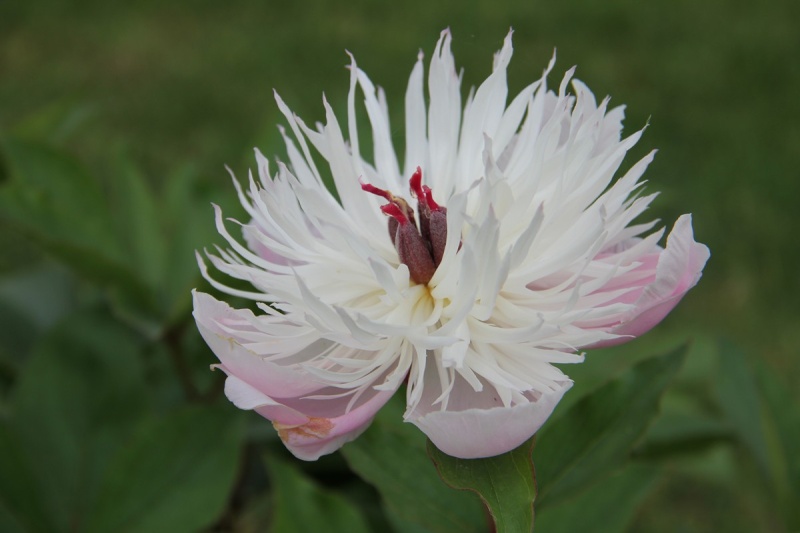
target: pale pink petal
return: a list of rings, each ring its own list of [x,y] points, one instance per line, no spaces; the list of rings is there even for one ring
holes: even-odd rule
[[[426,434],[437,447],[446,454],[460,458],[469,459],[487,457],[503,454],[517,447],[535,434],[548,418],[563,395],[571,386],[573,382],[565,382],[562,389],[541,395],[536,401],[507,408],[502,406],[489,409],[470,409],[463,411],[435,411],[411,421]]]
[[[440,405],[431,405],[432,394],[425,392],[420,403],[406,418],[426,434],[439,450],[451,456],[466,459],[489,457],[505,453],[517,447],[534,435],[549,417],[564,394],[574,384],[564,375],[564,381],[558,382],[557,389],[544,392],[529,392],[524,395],[530,402],[504,407],[491,386],[485,386],[482,392],[474,392],[468,384],[455,386],[450,395],[447,410],[440,410]],[[476,407],[464,408],[468,405]]]
[[[378,391],[370,387],[362,390],[357,398],[352,400],[357,391],[332,387],[295,367],[284,366],[270,361],[243,346],[241,340],[231,333],[230,328],[237,328],[241,335],[253,335],[255,330],[246,326],[249,310],[236,310],[206,294],[194,292],[194,313],[200,333],[222,364],[214,366],[227,373],[225,392],[229,400],[241,409],[254,410],[272,422],[288,449],[300,459],[311,460],[332,452],[356,437],[366,429],[377,411],[387,402],[395,390]],[[221,328],[222,323],[230,327],[227,332]]]
[[[304,460],[316,460],[322,455],[334,452],[344,444],[354,439],[368,427],[375,414],[388,400],[394,392],[393,390],[380,392],[372,390],[366,391],[352,409],[348,410],[351,397],[310,399],[300,398],[292,398],[276,401],[235,376],[229,374],[225,386],[225,393],[229,400],[241,409],[252,410],[271,421],[287,448],[297,457]]]
[[[225,393],[229,400],[241,409],[252,410],[271,421],[287,448],[297,457],[304,460],[316,460],[321,456],[335,451],[344,444],[354,439],[366,429],[377,411],[389,400],[394,391],[387,391],[367,393],[367,399],[347,412],[350,397],[312,400],[308,399],[295,399],[283,400],[298,407],[315,405],[304,414],[299,410],[283,404],[269,397],[235,376],[229,375],[225,385]],[[319,416],[326,413],[329,417]]]
[[[338,450],[342,445],[355,439],[368,427],[376,413],[391,397],[394,391],[382,391],[373,395],[369,400],[338,416],[330,418],[315,417],[311,416],[306,423],[299,425],[286,425],[278,423],[273,424],[285,445],[297,458],[310,461]],[[322,400],[321,403],[330,403],[332,400]]]
[[[282,404],[233,375],[228,375],[225,384],[225,395],[237,408],[245,410],[255,410],[264,417],[274,422],[289,425],[301,425],[307,423],[309,418],[296,410]],[[219,367],[224,371],[224,367]]]
[[[676,222],[667,240],[667,247],[659,255],[655,273],[655,279],[641,276],[637,270],[631,271],[631,293],[639,295],[633,303],[635,307],[617,319],[598,328],[621,337],[602,341],[585,348],[596,348],[612,346],[626,342],[647,332],[664,319],[688,291],[696,285],[702,275],[702,271],[710,255],[708,248],[694,240],[691,222],[691,215],[683,215]],[[624,283],[616,283],[616,288],[624,288]]]
[[[267,361],[254,352],[242,346],[240,341],[230,333],[222,330],[220,324],[231,323],[253,314],[248,310],[236,310],[207,294],[194,291],[193,295],[194,301],[194,316],[201,335],[225,368],[226,374],[235,375],[258,390],[277,398],[294,397],[311,393],[322,388],[323,384],[309,376],[292,369]]]

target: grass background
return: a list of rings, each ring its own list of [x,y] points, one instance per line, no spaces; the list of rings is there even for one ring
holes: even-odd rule
[[[78,156],[105,184],[114,180],[114,154],[125,149],[158,191],[167,175],[179,168],[191,168],[204,195],[226,205],[235,196],[223,167],[227,163],[241,175],[250,167],[254,145],[270,156],[284,152],[275,125],[282,122],[271,95],[273,87],[308,123],[322,118],[322,91],[339,111],[344,108],[348,81],[346,48],[375,82],[386,89],[398,140],[402,138],[402,96],[419,48],[429,57],[441,28],[451,27],[457,65],[464,68],[465,87],[479,83],[490,71],[492,53],[499,48],[509,27],[513,27],[515,54],[510,70],[512,92],[537,77],[556,47],[558,60],[551,84],[571,65],[596,94],[627,105],[626,132],[651,124],[626,165],[655,146],[661,150],[647,173],[648,189],[663,191],[650,213],[670,225],[680,213],[693,212],[696,237],[711,248],[712,256],[701,283],[655,333],[608,357],[591,353],[583,370],[589,384],[656,346],[693,335],[702,343],[717,336],[731,339],[753,359],[766,361],[789,389],[800,380],[800,268],[800,97],[800,3],[784,0],[760,2],[664,0],[637,2],[632,0],[557,2],[420,1],[398,2],[192,2],[0,1],[0,130],[24,127],[37,117],[69,108],[71,118],[50,139]],[[767,511],[752,503],[732,471],[737,456],[714,451],[670,466],[672,472],[647,499],[632,527],[650,531],[717,531],[721,523],[737,530],[778,527]],[[0,272],[13,273],[41,256],[23,237],[3,230]],[[710,359],[691,362],[689,372],[710,375],[716,363]],[[735,505],[745,518],[729,516]]]

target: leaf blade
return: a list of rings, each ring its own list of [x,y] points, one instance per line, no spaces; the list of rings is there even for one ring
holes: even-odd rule
[[[121,531],[133,532],[166,531],[195,531],[209,526],[224,510],[238,467],[240,446],[244,432],[243,417],[232,415],[228,408],[186,407],[174,411],[163,417],[150,416],[142,421],[126,447],[121,449],[111,460],[101,484],[100,496],[87,525],[88,532]]]
[[[9,429],[17,439],[43,507],[56,530],[68,530],[83,525],[94,504],[98,482],[105,468],[109,456],[129,432],[128,420],[140,417],[148,403],[146,387],[136,339],[130,333],[107,317],[94,313],[80,313],[66,319],[40,340],[24,367],[11,397],[12,413]]]
[[[533,453],[539,482],[539,506],[553,505],[559,500],[571,496],[612,473],[624,463],[633,447],[657,414],[661,396],[681,366],[688,347],[685,345],[667,354],[647,359],[637,364],[627,373],[601,387],[576,403],[558,419],[545,426],[538,436],[536,448]]]
[[[402,422],[404,399],[401,394],[396,394],[381,411],[367,431],[354,441],[344,446],[341,451],[351,468],[364,480],[377,488],[380,493],[392,525],[401,533],[414,532],[446,533],[453,531],[478,533],[485,530],[485,519],[480,501],[475,494],[452,490],[442,482],[425,451],[425,436],[413,426]]]
[[[428,444],[428,452],[444,481],[455,489],[472,491],[478,494],[488,509],[494,521],[498,533],[530,532],[533,527],[533,505],[536,495],[536,487],[534,467],[531,457],[534,441],[533,437],[515,449],[498,456],[479,459],[459,459],[445,454],[436,448],[429,439]]]
[[[764,435],[761,412],[762,402],[754,372],[749,367],[745,353],[730,342],[721,342],[719,352],[720,362],[717,374],[716,390],[723,413],[741,441],[752,455],[762,475],[768,478],[770,468],[767,447]]]
[[[575,531],[590,531],[600,533],[612,533],[625,531],[640,505],[654,487],[659,474],[657,468],[647,465],[632,464],[618,472],[613,474],[606,480],[595,485],[575,498],[547,508],[537,514],[537,525],[543,531],[554,533],[571,533]]]
[[[369,529],[365,520],[354,506],[338,494],[323,489],[304,476],[295,465],[264,455],[264,461],[267,466],[274,490],[274,513],[270,531],[277,533],[292,533],[298,531],[327,531],[333,533],[368,533]]]

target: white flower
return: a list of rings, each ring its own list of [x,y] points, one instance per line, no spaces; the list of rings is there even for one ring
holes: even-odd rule
[[[508,452],[535,433],[573,382],[553,364],[582,362],[581,349],[625,342],[656,325],[698,281],[710,252],[693,240],[690,215],[679,217],[664,249],[658,246],[663,229],[643,237],[656,223],[632,224],[656,196],[642,195],[640,177],[654,155],[650,153],[616,181],[612,180],[627,151],[639,140],[642,131],[621,138],[622,107],[608,108],[608,98],[598,104],[592,92],[568,70],[556,92],[547,89],[546,74],[507,102],[506,70],[512,55],[511,33],[495,56],[492,74],[462,102],[460,81],[450,49],[451,34],[445,30],[438,41],[429,67],[427,109],[425,105],[422,56],[413,68],[405,96],[405,156],[402,170],[392,144],[386,97],[352,61],[346,135],[326,100],[326,124],[311,130],[275,95],[294,137],[284,134],[289,163],[273,168],[257,150],[258,180],[251,177],[246,191],[235,182],[240,200],[253,220],[243,225],[245,246],[229,233],[216,207],[217,228],[231,247],[206,256],[218,271],[253,285],[253,291],[237,290],[212,279],[198,254],[202,274],[221,292],[256,300],[260,313],[234,309],[208,295],[194,292],[194,315],[201,332],[227,374],[225,393],[237,407],[255,410],[273,422],[286,446],[299,458],[311,460],[335,450],[361,433],[388,398],[407,380],[405,420],[417,425],[445,453],[466,459]],[[356,121],[356,98],[362,93],[375,149],[370,158],[362,156]],[[332,175],[339,201],[326,189],[322,175]],[[316,167],[313,150],[326,161],[329,168]]]

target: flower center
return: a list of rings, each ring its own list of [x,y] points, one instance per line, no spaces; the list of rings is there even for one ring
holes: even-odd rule
[[[408,267],[412,280],[420,284],[427,284],[430,280],[441,262],[446,242],[447,232],[446,208],[438,205],[433,199],[431,188],[422,184],[422,169],[418,167],[409,181],[411,195],[417,200],[416,219],[414,211],[406,200],[362,181],[361,186],[363,190],[386,199],[389,202],[381,207],[381,211],[389,217],[388,223],[389,235],[398,253],[401,262]]]

